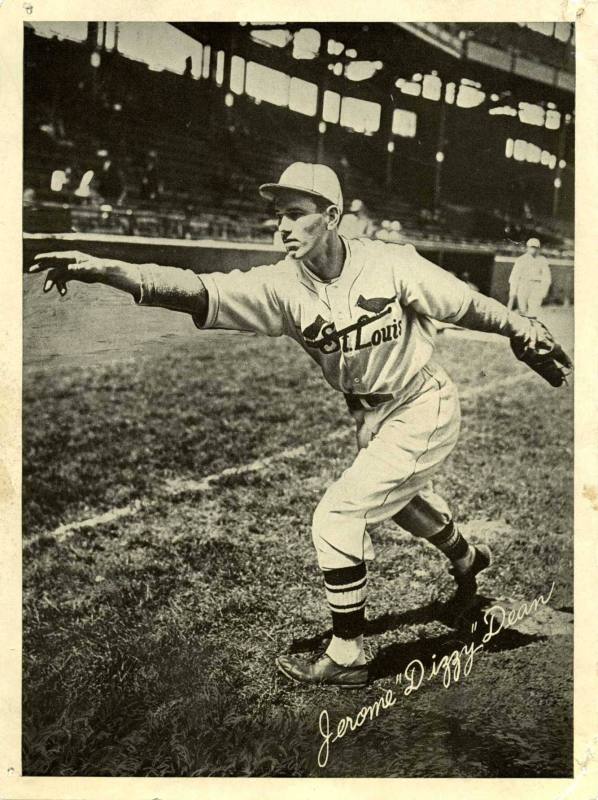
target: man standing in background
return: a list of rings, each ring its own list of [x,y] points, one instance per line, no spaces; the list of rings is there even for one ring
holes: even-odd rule
[[[356,198],[351,203],[349,213],[344,215],[341,220],[339,227],[339,233],[350,239],[364,236],[370,238],[374,235],[376,227],[370,216],[367,208],[362,200]]]
[[[530,238],[526,244],[526,252],[517,258],[514,263],[509,280],[509,298],[507,306],[509,310],[513,308],[516,299],[517,307],[521,314],[534,317],[538,316],[541,305],[548,293],[551,283],[551,273],[547,259],[540,252],[540,241],[536,238]]]

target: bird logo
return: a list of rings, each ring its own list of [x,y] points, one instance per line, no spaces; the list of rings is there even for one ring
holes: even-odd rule
[[[389,305],[394,302],[396,298],[394,296],[389,298],[365,298],[361,294],[355,304],[366,311],[378,314],[384,310]]]
[[[323,318],[319,313],[314,322],[307,326],[302,332],[303,337],[307,341],[314,342],[322,330],[323,326],[328,325],[328,321]]]

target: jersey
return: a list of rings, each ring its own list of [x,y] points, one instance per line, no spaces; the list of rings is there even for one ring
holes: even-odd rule
[[[524,253],[515,260],[509,279],[510,288],[512,294],[516,294],[521,284],[530,283],[540,283],[543,294],[546,294],[551,284],[551,274],[549,265],[547,260],[544,256],[540,255],[533,257],[528,253]]]
[[[208,313],[203,325],[195,318],[197,327],[231,329],[292,338],[318,363],[327,382],[335,389],[346,394],[398,394],[425,366],[433,353],[436,330],[431,319],[457,323],[471,304],[472,292],[466,284],[418,254],[412,245],[397,245],[364,239],[348,240],[342,237],[346,250],[346,258],[340,276],[330,281],[322,281],[301,262],[288,257],[278,263],[254,268],[246,272],[210,273],[200,275],[209,297]]]

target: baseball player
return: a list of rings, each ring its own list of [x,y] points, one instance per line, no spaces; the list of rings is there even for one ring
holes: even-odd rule
[[[509,279],[509,293],[508,308],[512,309],[516,299],[518,311],[522,314],[537,317],[543,301],[548,293],[551,283],[551,272],[547,259],[540,252],[540,240],[534,237],[528,240],[526,244],[526,251],[515,260]]]
[[[344,203],[337,175],[325,165],[297,162],[288,167],[277,182],[261,185],[260,194],[273,202],[286,254],[283,261],[249,270],[197,275],[190,270],[101,259],[75,251],[38,254],[31,272],[48,270],[44,287],[66,293],[68,280],[107,284],[131,294],[138,305],[165,307],[190,314],[197,328],[219,328],[291,337],[317,362],[332,389],[343,394],[356,425],[358,452],[352,464],[327,488],[313,515],[312,534],[332,621],[333,635],[325,653],[308,660],[296,655],[279,655],[276,666],[288,677],[299,682],[356,688],[367,684],[368,672],[363,646],[368,562],[375,557],[370,531],[373,525],[391,519],[415,536],[422,537],[448,557],[456,583],[456,601],[466,601],[476,595],[476,576],[492,562],[488,547],[469,544],[459,530],[444,499],[434,492],[431,479],[457,443],[460,420],[457,390],[434,356],[435,319],[475,329],[508,335],[517,355],[555,385],[560,385],[571,362],[543,326],[474,291],[464,283],[419,255],[412,245],[397,245],[365,239],[350,240],[337,233]]]

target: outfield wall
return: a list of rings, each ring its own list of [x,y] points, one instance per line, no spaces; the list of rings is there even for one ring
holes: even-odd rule
[[[55,250],[79,250],[101,257],[107,257],[138,263],[154,263],[189,268],[198,273],[220,271],[227,272],[235,268],[245,270],[261,264],[275,263],[283,257],[283,253],[273,245],[204,240],[183,240],[120,236],[105,234],[64,233],[24,233],[24,269],[28,266],[37,253]],[[436,263],[473,283],[483,292],[506,303],[508,296],[508,279],[515,257],[496,255],[490,246],[463,245],[424,241],[416,243],[417,249]],[[573,261],[569,259],[554,259],[549,259],[553,280],[549,300],[560,304],[573,302]]]
[[[107,257],[137,263],[152,263],[189,268],[198,273],[220,271],[227,272],[235,268],[247,269],[261,264],[274,263],[283,257],[283,253],[272,245],[228,242],[224,241],[167,239],[112,235],[108,234],[60,233],[55,234],[47,233],[32,234],[24,233],[24,268],[28,265],[37,253],[54,250],[79,250],[100,257]]]
[[[574,298],[574,279],[573,260],[564,258],[554,258],[548,257],[552,278],[552,283],[547,300],[548,303],[563,305],[573,304]],[[507,303],[509,290],[508,281],[514,262],[514,256],[497,255],[494,260],[492,279],[489,294],[502,302]]]

